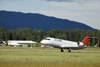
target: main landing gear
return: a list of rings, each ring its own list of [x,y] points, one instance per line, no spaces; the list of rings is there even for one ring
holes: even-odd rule
[[[64,51],[61,47],[61,52],[65,52]],[[71,52],[71,49],[68,49],[68,52]]]

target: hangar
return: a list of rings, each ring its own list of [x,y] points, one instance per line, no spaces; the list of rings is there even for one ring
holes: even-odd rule
[[[20,46],[25,47],[29,46],[28,45],[28,44],[32,44],[34,46],[36,43],[37,45],[37,42],[24,40],[8,40],[8,45],[11,45],[15,47],[18,46],[22,45]]]

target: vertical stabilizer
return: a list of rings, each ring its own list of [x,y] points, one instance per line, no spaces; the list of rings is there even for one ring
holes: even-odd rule
[[[89,40],[89,36],[87,36],[83,39],[82,43],[86,46]]]

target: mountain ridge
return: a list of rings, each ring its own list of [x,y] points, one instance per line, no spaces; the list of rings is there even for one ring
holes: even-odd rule
[[[51,29],[49,30],[54,29],[67,29],[65,30],[72,29],[76,29],[91,30],[93,31],[96,30],[91,27],[85,24],[74,21],[71,21],[67,19],[63,19],[50,16],[46,16],[41,14],[35,13],[24,13],[20,12],[8,11],[0,11],[0,21],[4,22],[6,25],[3,24],[3,26],[1,23],[0,27],[4,27],[8,29],[12,29],[23,28],[29,28],[36,29],[40,30],[40,29],[48,31],[46,30]],[[5,27],[5,26],[9,25],[10,25],[11,28]]]

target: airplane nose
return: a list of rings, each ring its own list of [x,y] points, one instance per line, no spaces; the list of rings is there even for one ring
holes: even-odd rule
[[[43,44],[46,44],[46,41],[43,40],[39,43]]]
[[[39,42],[42,43],[43,43],[43,41]]]
[[[44,44],[44,43],[43,39],[40,43]]]

